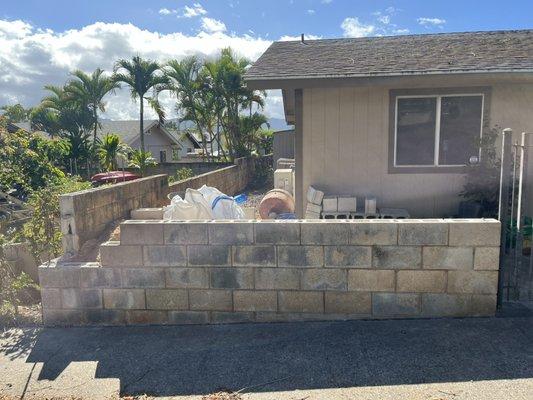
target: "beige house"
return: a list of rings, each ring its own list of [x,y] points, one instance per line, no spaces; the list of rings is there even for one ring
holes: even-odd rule
[[[480,157],[475,140],[493,127],[511,127],[517,133],[533,130],[533,30],[484,32],[282,42],[274,42],[248,71],[246,77],[249,87],[256,89],[282,89],[286,122],[295,126],[296,190],[297,212],[302,215],[308,186],[312,185],[332,194],[374,195],[379,207],[406,208],[413,217],[432,217],[449,216],[457,213],[466,165]]]
[[[177,162],[195,153],[195,149],[200,148],[198,141],[188,132],[181,133],[173,130],[158,122],[158,120],[144,120],[145,147],[159,163],[168,163]],[[102,120],[98,132],[98,136],[102,137],[106,134],[110,133],[117,134],[122,140],[125,143],[134,149],[140,149],[139,124],[139,120],[124,120],[120,121]]]

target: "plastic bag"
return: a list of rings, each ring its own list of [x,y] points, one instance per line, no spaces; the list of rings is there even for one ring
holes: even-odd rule
[[[226,195],[217,189],[216,188],[203,185],[198,191],[201,193],[209,205],[214,219],[244,219],[245,215],[243,210],[236,202],[234,198]]]
[[[213,215],[209,206],[205,199],[203,197],[201,193],[193,189],[187,189],[185,196],[185,200],[178,195],[173,197],[170,205],[165,207],[163,217],[166,220],[196,220],[213,219]]]

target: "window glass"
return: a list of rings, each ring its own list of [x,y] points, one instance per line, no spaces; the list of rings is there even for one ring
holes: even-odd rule
[[[439,143],[439,165],[462,165],[467,164],[471,156],[479,156],[479,142],[481,126],[482,104],[482,96],[452,96],[441,98],[440,138]]]
[[[435,140],[436,106],[436,97],[430,98],[398,98],[396,144],[396,165],[434,165]]]

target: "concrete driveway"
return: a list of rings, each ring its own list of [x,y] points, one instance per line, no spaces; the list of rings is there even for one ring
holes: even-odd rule
[[[0,395],[17,398],[62,398],[70,396],[95,399],[140,394],[159,396],[194,398],[222,389],[243,390],[243,399],[429,399],[433,400],[494,399],[533,399],[533,318],[521,313],[507,318],[402,320],[262,324],[242,325],[86,328],[52,329],[31,328],[7,330],[0,339]]]

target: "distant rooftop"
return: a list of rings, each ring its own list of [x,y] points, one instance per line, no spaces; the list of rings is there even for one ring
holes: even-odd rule
[[[498,31],[413,35],[343,39],[333,39],[274,42],[246,73],[245,78],[250,81],[256,80],[357,77],[485,72],[533,72],[533,30],[516,30],[512,31]]]

